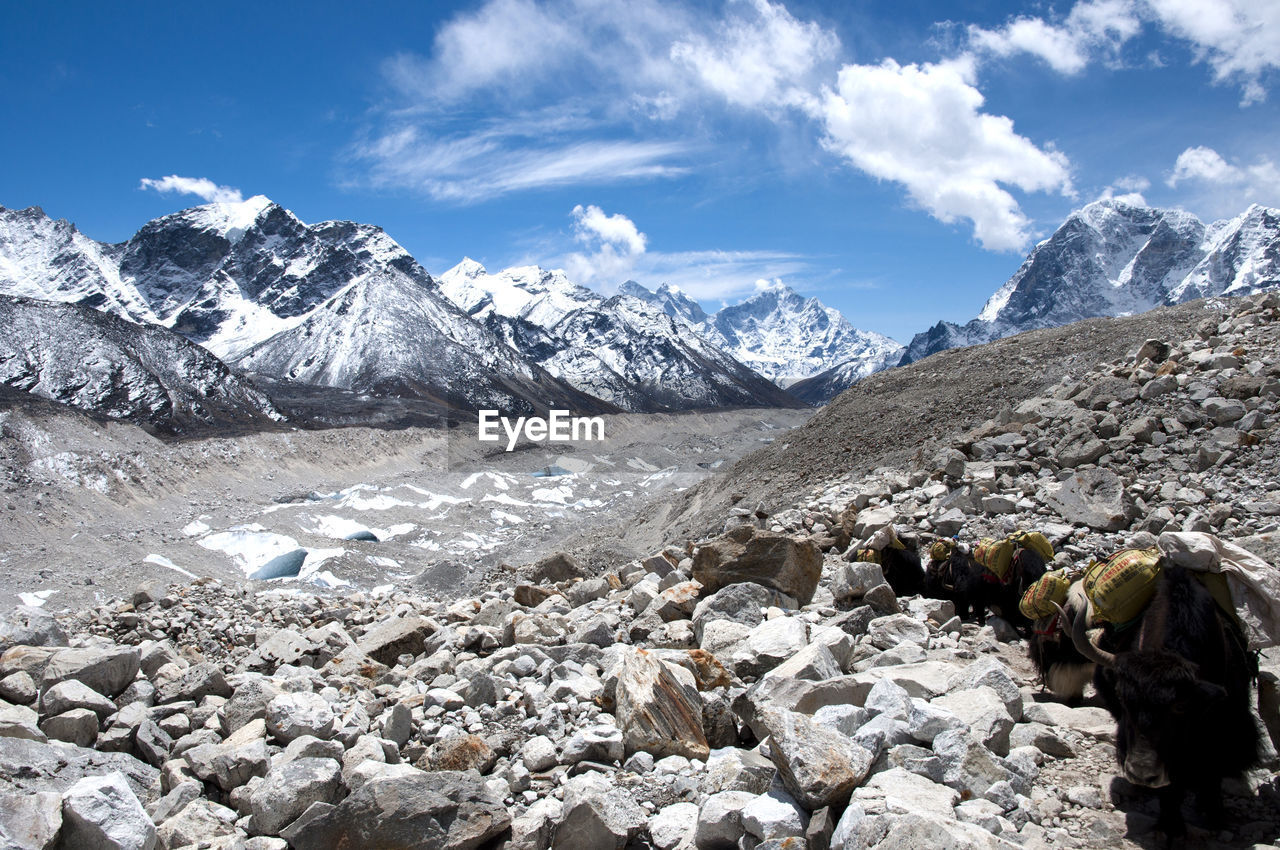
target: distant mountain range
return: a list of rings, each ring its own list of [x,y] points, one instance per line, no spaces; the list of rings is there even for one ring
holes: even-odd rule
[[[884,335],[857,329],[838,312],[781,284],[761,286],[751,297],[712,314],[669,283],[652,290],[627,280],[612,297],[578,286],[561,271],[521,266],[492,274],[468,258],[436,279],[380,228],[340,220],[308,225],[260,195],[242,202],[207,204],[154,219],[123,244],[100,243],[35,208],[0,211],[0,292],[11,332],[0,349],[0,383],[175,431],[207,420],[261,422],[281,415],[252,383],[253,376],[378,396],[414,397],[465,411],[488,407],[521,414],[560,406],[585,413],[824,403],[869,373],[947,349],[1095,316],[1125,314],[1205,296],[1241,294],[1280,286],[1280,211],[1255,205],[1235,219],[1205,225],[1188,213],[1100,200],[1072,214],[991,297],[978,317],[962,326],[942,321],[903,347]],[[128,321],[98,321],[84,310],[51,310],[25,298],[73,304]]]
[[[899,363],[910,363],[945,349],[983,343],[1033,329],[1058,326],[1091,317],[1125,315],[1209,296],[1240,295],[1280,287],[1280,210],[1254,205],[1237,217],[1206,225],[1186,211],[1149,208],[1112,199],[1094,202],[1071,214],[1050,238],[1038,244],[1014,275],[991,296],[978,316],[962,326],[943,321],[913,338]]]

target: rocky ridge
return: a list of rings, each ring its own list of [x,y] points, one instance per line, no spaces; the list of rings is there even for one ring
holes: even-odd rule
[[[136,325],[116,316],[76,305],[0,295],[0,323],[7,331],[0,340],[0,384],[82,410],[151,427],[161,433],[186,435],[218,429],[271,428],[287,418],[262,390],[236,374],[210,352],[163,328]]]
[[[1208,530],[1279,561],[1280,463],[1273,444],[1280,398],[1280,298],[1237,300],[1188,339],[1156,339],[1000,413],[917,461],[825,481],[782,512],[735,507],[715,538],[665,549],[594,576],[565,554],[495,577],[490,592],[449,602],[388,589],[328,596],[262,591],[216,582],[144,587],[101,610],[55,617],[20,608],[4,624],[0,662],[0,831],[20,846],[313,848],[339,846],[569,848],[1139,847],[1153,843],[1154,798],[1115,777],[1114,724],[1101,708],[1058,705],[1037,690],[1020,640],[996,618],[983,627],[958,621],[949,602],[893,595],[876,566],[847,560],[853,543],[890,522],[910,544],[1036,527],[1056,541],[1063,563],[1143,542],[1165,529]],[[1262,767],[1228,788],[1229,830],[1208,834],[1192,820],[1192,838],[1227,846],[1266,846],[1280,839],[1276,753],[1269,747]],[[1263,686],[1275,687],[1280,657],[1263,658]]]

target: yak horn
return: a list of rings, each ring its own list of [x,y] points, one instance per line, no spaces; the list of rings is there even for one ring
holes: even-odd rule
[[[1076,649],[1086,658],[1105,667],[1113,666],[1116,660],[1115,655],[1099,647],[1088,637],[1087,628],[1088,612],[1085,611],[1073,618],[1058,604],[1054,603],[1064,621],[1070,621],[1072,625],[1070,634]]]

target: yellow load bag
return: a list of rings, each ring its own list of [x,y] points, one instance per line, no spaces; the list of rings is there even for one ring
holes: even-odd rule
[[[955,541],[951,539],[940,539],[931,544],[929,550],[929,556],[932,561],[939,562],[943,561],[949,558],[955,546]]]
[[[997,540],[993,538],[982,538],[975,549],[974,556],[977,561],[1002,582],[1006,581],[1009,574],[1013,556],[1016,546],[1012,539]]]
[[[1119,624],[1128,622],[1139,616],[1156,590],[1156,583],[1161,570],[1161,553],[1157,548],[1120,550],[1104,561],[1091,563],[1085,574],[1082,588],[1094,606],[1096,619]]]
[[[883,562],[880,550],[867,548],[857,550],[855,560],[858,562],[863,562],[879,564]]]
[[[1036,620],[1051,616],[1057,612],[1055,604],[1062,605],[1066,600],[1071,583],[1065,568],[1046,573],[1026,590],[1019,604],[1019,610],[1027,619]]]
[[[1052,561],[1055,555],[1052,545],[1044,535],[1037,531],[1019,532],[1011,537],[1017,546],[1034,550],[1046,562]]]

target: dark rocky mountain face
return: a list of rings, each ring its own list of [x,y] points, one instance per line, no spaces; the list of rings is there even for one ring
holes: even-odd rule
[[[0,382],[17,390],[108,417],[130,421],[171,435],[275,426],[286,419],[266,395],[249,381],[234,375],[222,360],[167,329],[138,325],[87,307],[0,295],[0,324],[7,332],[0,336]]]

